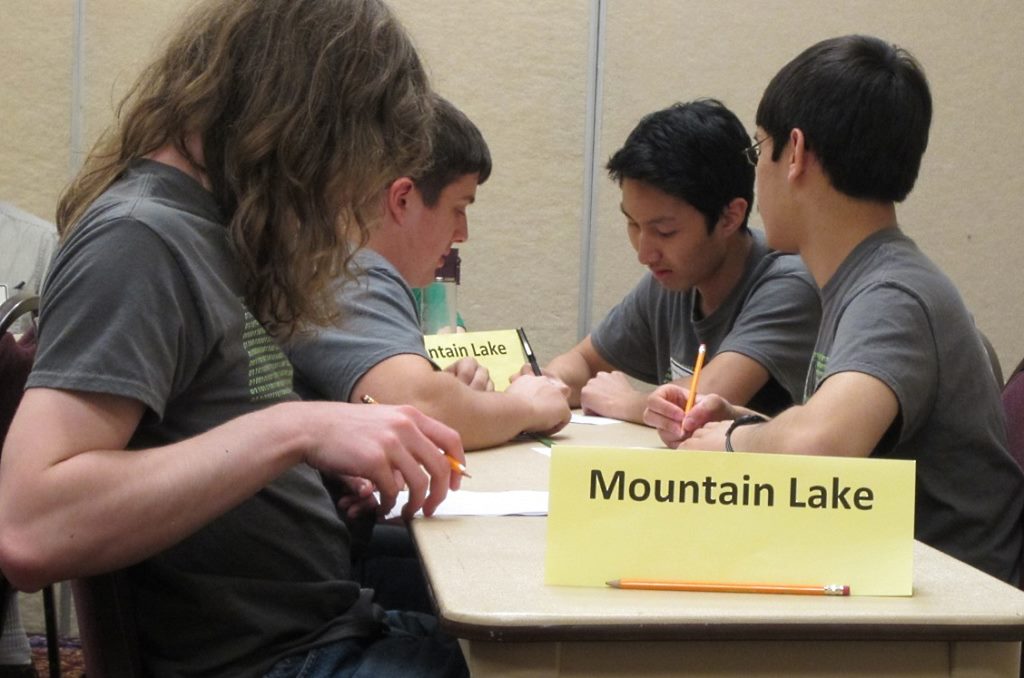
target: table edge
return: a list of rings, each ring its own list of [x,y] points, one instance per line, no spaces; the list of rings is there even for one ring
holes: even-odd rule
[[[634,621],[628,624],[575,624],[541,625],[480,624],[461,622],[446,618],[438,613],[440,627],[450,635],[468,640],[499,642],[648,641],[785,641],[944,641],[1024,642],[1024,618],[1017,624],[937,624],[847,623],[843,624],[799,623],[768,625],[761,623],[685,623],[646,624]]]

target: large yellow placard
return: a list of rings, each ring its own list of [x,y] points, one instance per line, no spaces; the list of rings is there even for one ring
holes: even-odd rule
[[[552,585],[605,586],[609,580],[641,578],[690,582],[756,583],[796,585],[848,585],[852,595],[912,595],[915,465],[914,461],[786,455],[680,451],[664,449],[612,448],[555,445],[552,451],[545,581]]]

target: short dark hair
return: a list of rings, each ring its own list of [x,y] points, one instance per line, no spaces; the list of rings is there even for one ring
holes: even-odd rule
[[[807,149],[813,151],[835,189],[853,198],[889,202],[901,202],[913,188],[927,144],[932,111],[931,95],[923,69],[909,52],[875,37],[849,35],[821,41],[804,51],[779,71],[766,88],[756,114],[756,122],[773,140],[772,159],[777,161],[792,129],[799,128],[803,133]]]
[[[435,207],[443,190],[450,184],[465,175],[474,173],[478,174],[478,184],[483,184],[490,176],[492,165],[489,149],[480,130],[465,114],[441,96],[434,95],[434,115],[431,128],[432,151],[428,168],[419,176],[413,178],[426,206]]]
[[[610,158],[606,167],[611,178],[620,184],[625,178],[641,181],[690,204],[704,215],[710,233],[728,204],[737,197],[744,198],[748,204],[742,227],[746,229],[753,198],[754,170],[744,155],[744,149],[752,143],[740,119],[716,99],[702,99],[687,103],[679,103],[644,116],[628,137],[623,147]]]

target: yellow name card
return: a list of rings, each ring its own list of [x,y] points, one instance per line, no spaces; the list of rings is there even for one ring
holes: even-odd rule
[[[430,359],[442,369],[462,358],[471,357],[487,368],[496,390],[503,391],[509,386],[511,375],[518,373],[527,360],[523,345],[516,329],[504,330],[425,335],[424,342]]]
[[[851,595],[904,596],[912,594],[915,465],[914,461],[787,455],[681,451],[662,449],[618,448],[556,445],[552,447],[545,580],[548,585],[605,586],[608,581],[620,579],[650,579],[703,582],[849,586]]]

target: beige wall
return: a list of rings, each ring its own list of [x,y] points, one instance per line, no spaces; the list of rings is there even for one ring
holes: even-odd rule
[[[471,211],[471,240],[462,247],[464,266],[460,305],[472,328],[526,326],[543,361],[576,342],[579,308],[590,297],[581,290],[581,249],[588,239],[587,130],[591,29],[602,16],[595,161],[592,269],[592,318],[596,322],[642,273],[626,242],[617,207],[618,192],[600,168],[642,114],[673,102],[705,96],[721,97],[751,127],[758,98],[771,75],[800,50],[823,37],[850,32],[874,33],[907,47],[923,62],[933,89],[935,112],[930,145],[916,190],[899,212],[904,227],[955,281],[1009,370],[1024,354],[1024,335],[1018,329],[1024,316],[1024,246],[1017,232],[1024,209],[1024,130],[1019,112],[1024,108],[1024,5],[1018,0],[859,0],[839,3],[810,0],[555,0],[520,4],[490,0],[392,0],[418,46],[438,89],[470,114],[489,138],[496,169]],[[163,32],[191,2],[187,0],[3,0],[0,13],[0,197],[51,220],[55,200],[73,162],[72,137],[87,147],[110,119],[112,107]]]
[[[68,175],[69,159],[68,153],[71,98],[72,38],[73,33],[71,3],[61,0],[8,0],[0,4],[0,200],[13,203],[51,221],[56,197]]]

